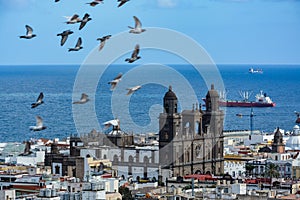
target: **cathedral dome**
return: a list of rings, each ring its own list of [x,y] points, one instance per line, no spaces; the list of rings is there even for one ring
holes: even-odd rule
[[[167,91],[164,97],[166,99],[172,99],[177,100],[176,94],[172,91],[172,87],[170,85],[169,88],[168,93]]]
[[[288,147],[288,149],[297,150],[299,150],[300,148],[300,135],[291,135],[287,141],[286,143],[286,147]]]

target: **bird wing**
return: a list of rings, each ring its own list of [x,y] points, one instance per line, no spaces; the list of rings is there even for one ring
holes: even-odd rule
[[[81,100],[87,100],[88,96],[87,94],[83,93],[82,93],[80,101]]]
[[[139,19],[135,16],[133,16],[133,17],[135,21],[135,28],[141,28],[142,25]]]
[[[63,46],[66,41],[68,37],[68,35],[62,35],[61,42],[61,46]]]
[[[133,93],[134,91],[133,92],[132,88],[127,88],[128,92],[126,95],[129,95]]]
[[[26,34],[28,35],[32,35],[33,29],[28,25],[25,26],[27,31]]]
[[[122,77],[122,73],[120,73],[113,79],[116,80],[117,80],[121,78]]]
[[[74,14],[69,20],[71,21],[76,19],[80,16],[78,14]]]
[[[112,126],[110,125],[117,126],[119,125],[119,120],[115,119],[113,120],[111,120],[103,123],[103,125],[105,125],[107,127]]]
[[[43,127],[43,120],[40,116],[36,116],[36,127]]]
[[[105,44],[105,40],[101,40],[100,46],[99,47],[99,51],[102,50]]]
[[[121,3],[117,6],[120,7],[126,3],[126,1],[118,1]]]
[[[87,13],[86,13],[83,18],[83,20],[84,20],[88,19],[90,15]]]
[[[83,21],[81,21],[79,29],[80,30],[85,26],[87,22]]]
[[[42,102],[42,101],[44,97],[43,93],[41,92],[38,97],[37,100],[37,102]]]
[[[82,41],[81,37],[79,37],[77,43],[76,42],[76,47],[80,47],[82,43]]]
[[[112,85],[111,86],[110,90],[113,90],[116,86],[118,82],[119,81],[112,81],[108,83]]]
[[[137,56],[139,52],[139,46],[138,43],[135,47],[135,48],[131,56],[132,58],[137,57]]]

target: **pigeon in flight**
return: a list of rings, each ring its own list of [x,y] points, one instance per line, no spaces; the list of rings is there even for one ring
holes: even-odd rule
[[[120,124],[120,123],[119,119],[113,119],[115,120],[110,120],[103,123],[103,125],[104,125],[106,129],[112,126],[119,126]]]
[[[33,30],[29,25],[25,25],[26,29],[26,35],[20,36],[19,37],[21,38],[30,39],[36,36],[35,34],[32,34]]]
[[[34,108],[44,103],[43,100],[44,97],[43,92],[41,92],[38,97],[36,101],[36,102],[31,104],[31,108]]]
[[[138,43],[135,47],[135,48],[131,56],[131,58],[126,58],[125,61],[129,63],[132,63],[141,58],[142,57],[138,56],[139,52],[139,47]]]
[[[118,0],[118,2],[120,2],[118,6],[119,7],[120,7],[129,1],[130,0]]]
[[[72,103],[75,104],[83,104],[88,102],[89,101],[88,96],[87,94],[83,93],[82,92],[81,99],[78,101]]]
[[[76,46],[73,48],[69,48],[68,52],[69,50],[69,52],[72,51],[78,51],[83,48],[81,45],[82,44],[82,40],[80,36],[77,41]]]
[[[96,39],[101,41],[100,42],[99,51],[102,50],[105,44],[105,41],[109,39],[111,36],[112,35],[107,35],[100,38],[98,38]]]
[[[36,116],[36,126],[32,126],[28,127],[30,128],[30,130],[36,131],[40,131],[45,129],[48,128],[43,125],[43,121],[41,117],[40,116]]]
[[[139,34],[145,31],[146,31],[146,29],[142,29],[142,25],[139,19],[135,16],[133,16],[135,22],[135,26],[134,28],[130,26],[128,26],[131,30],[130,29],[129,33]]]
[[[62,33],[57,34],[57,36],[61,36],[61,41],[60,45],[63,46],[67,39],[70,34],[73,34],[73,31],[69,30],[65,30],[67,31],[63,31]]]
[[[140,89],[141,87],[139,84],[138,86],[130,87],[132,88],[127,88],[128,91],[127,95],[129,95]]]
[[[112,85],[111,86],[110,90],[113,90],[121,80],[122,76],[122,73],[120,73],[111,81],[107,83]]]
[[[99,4],[99,3],[103,3],[103,0],[94,0],[91,2],[85,4],[88,4],[93,7]]]
[[[86,13],[81,21],[79,29],[80,30],[85,26],[88,21],[92,20],[93,19],[88,16],[91,16],[87,13]]]
[[[73,24],[81,22],[83,20],[80,19],[78,14],[75,14],[71,17],[65,17],[69,20],[65,23],[69,24]]]

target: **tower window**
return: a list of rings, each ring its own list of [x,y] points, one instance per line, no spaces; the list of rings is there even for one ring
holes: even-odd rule
[[[165,140],[168,140],[169,138],[168,132],[165,132],[164,136]]]
[[[175,104],[174,109],[175,109],[175,113],[177,113],[177,104]]]

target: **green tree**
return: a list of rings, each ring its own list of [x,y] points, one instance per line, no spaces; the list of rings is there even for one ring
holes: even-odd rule
[[[270,188],[271,191],[272,187],[272,179],[274,178],[278,178],[280,174],[279,175],[278,168],[279,168],[278,165],[277,165],[273,163],[268,163],[266,166],[265,175],[269,178],[270,178],[271,185]]]
[[[134,200],[134,198],[133,198],[130,190],[128,190],[130,189],[124,186],[120,186],[119,188],[119,192],[122,196],[122,199],[130,200]]]
[[[253,168],[254,170],[255,166],[251,164],[246,164],[245,169],[246,167],[246,174],[249,176],[253,174]]]

